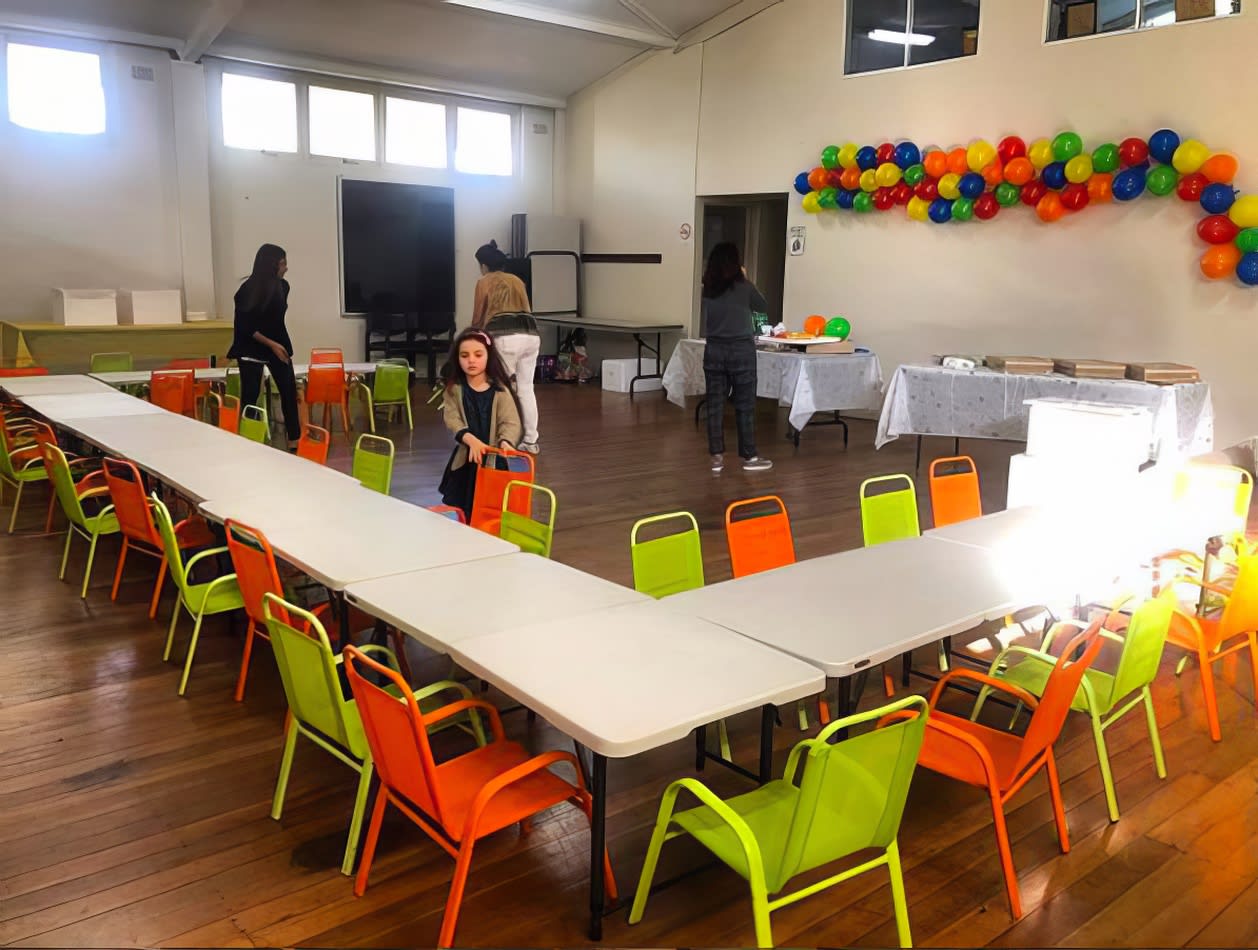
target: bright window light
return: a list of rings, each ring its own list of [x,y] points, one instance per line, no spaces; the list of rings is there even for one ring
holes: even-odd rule
[[[375,97],[371,94],[311,85],[309,89],[310,150],[312,154],[364,161],[374,161],[376,156]]]
[[[388,97],[386,101],[386,161],[390,163],[433,168],[447,168],[446,107],[440,104]]]
[[[83,135],[103,134],[106,130],[106,111],[99,56],[93,53],[15,43],[8,43],[7,47],[8,117],[14,124],[32,130]]]
[[[455,163],[458,171],[474,174],[509,176],[513,174],[513,162],[511,132],[511,116],[505,113],[485,111],[460,107],[457,111],[457,131]]]
[[[224,73],[222,77],[222,112],[224,143],[227,147],[276,152],[297,152],[296,86],[292,83],[230,73]]]
[[[928,46],[935,41],[935,36],[917,33],[903,33],[881,29],[875,29],[868,32],[868,37],[875,41],[903,45],[907,42],[910,46]]]

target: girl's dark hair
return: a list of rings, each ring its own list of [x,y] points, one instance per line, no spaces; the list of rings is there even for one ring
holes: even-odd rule
[[[740,255],[735,244],[728,242],[722,242],[713,247],[708,259],[702,278],[702,296],[709,299],[719,297],[731,287],[745,279],[742,273]]]
[[[517,412],[521,412],[520,405],[512,383],[512,378],[490,335],[483,330],[469,327],[458,334],[452,344],[447,361],[439,373],[447,392],[455,385],[466,385],[466,377],[459,363],[458,355],[461,344],[469,340],[473,340],[484,345],[487,352],[486,374],[493,387],[508,392],[516,404]]]
[[[507,257],[498,247],[495,240],[491,240],[488,244],[483,245],[476,250],[475,257],[478,263],[487,267],[489,271],[500,271],[505,268]]]
[[[264,308],[280,292],[280,279],[278,275],[278,266],[280,261],[286,258],[286,251],[278,245],[266,243],[261,245],[256,253],[252,271],[244,283],[246,309],[251,311]]]

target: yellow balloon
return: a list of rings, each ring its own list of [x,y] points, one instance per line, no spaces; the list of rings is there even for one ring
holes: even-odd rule
[[[805,212],[812,214],[817,214],[821,209],[819,202],[819,196],[817,192],[810,192],[803,197],[802,206]]]
[[[1258,195],[1246,195],[1237,199],[1228,211],[1228,216],[1235,225],[1242,229],[1258,227]]]
[[[1036,170],[1041,170],[1054,160],[1052,145],[1048,139],[1039,139],[1032,143],[1028,150],[1028,157]]]
[[[1069,160],[1065,166],[1065,174],[1068,181],[1072,183],[1084,183],[1090,178],[1093,172],[1093,165],[1090,155],[1082,154]]]
[[[844,169],[856,167],[857,163],[856,159],[856,155],[859,149],[858,145],[851,143],[846,143],[839,149],[838,158],[838,163]]]
[[[971,144],[967,151],[967,162],[971,171],[980,173],[997,158],[997,150],[988,141],[980,140]]]
[[[902,176],[902,172],[900,168],[893,163],[884,163],[876,169],[876,182],[879,187],[892,187],[899,183]]]
[[[872,192],[876,190],[878,186],[877,181],[877,172],[873,169],[867,169],[860,175],[859,183],[862,190],[868,192]]]
[[[940,178],[938,184],[938,190],[940,197],[950,200],[954,200],[960,197],[959,187],[960,175],[953,173],[947,173]]]
[[[908,201],[907,210],[907,214],[911,219],[919,221],[927,221],[929,217],[929,203],[919,197],[915,196]]]
[[[1172,160],[1173,168],[1182,174],[1191,174],[1197,172],[1210,157],[1210,151],[1204,144],[1197,140],[1188,139],[1182,142],[1175,151]]]

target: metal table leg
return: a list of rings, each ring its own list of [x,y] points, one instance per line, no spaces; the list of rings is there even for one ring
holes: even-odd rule
[[[597,942],[602,940],[602,924],[605,907],[605,889],[603,855],[605,848],[606,788],[606,756],[591,751],[592,764],[590,789],[592,798],[591,825],[590,878],[589,904],[590,908],[589,940]]]

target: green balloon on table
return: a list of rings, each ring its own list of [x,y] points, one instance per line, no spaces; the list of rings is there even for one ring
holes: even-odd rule
[[[846,340],[851,331],[851,324],[845,317],[839,316],[831,319],[827,321],[823,331],[823,335],[829,337],[836,337],[841,340]]]
[[[1081,154],[1083,146],[1080,136],[1074,132],[1066,131],[1057,135],[1052,142],[1052,152],[1056,161],[1065,162]]]
[[[1258,252],[1258,228],[1248,228],[1239,232],[1235,239],[1235,243],[1238,249],[1243,253],[1247,253]]]
[[[1120,159],[1118,147],[1112,143],[1107,143],[1099,146],[1092,152],[1092,164],[1094,172],[1107,173],[1115,171],[1119,167]]]
[[[869,212],[873,210],[874,206],[872,195],[868,192],[862,191],[856,194],[853,200],[853,207],[858,212]]]
[[[1151,170],[1147,176],[1147,189],[1156,196],[1166,196],[1176,189],[1179,179],[1178,172],[1170,165],[1159,165]]]
[[[972,199],[962,197],[957,199],[953,202],[952,213],[953,220],[965,222],[972,219],[974,212],[974,203]]]
[[[1019,200],[1021,192],[1019,187],[1008,182],[1003,182],[996,187],[994,194],[999,204],[1004,207],[1010,207],[1016,204]]]
[[[822,150],[821,159],[823,167],[827,169],[833,169],[838,165],[839,151],[839,146],[831,145]]]
[[[914,186],[921,182],[925,176],[925,171],[923,165],[919,163],[910,166],[904,170],[903,178],[904,182],[911,186]]]
[[[837,190],[833,188],[827,187],[820,192],[819,199],[819,204],[822,208],[833,209],[837,207]]]

